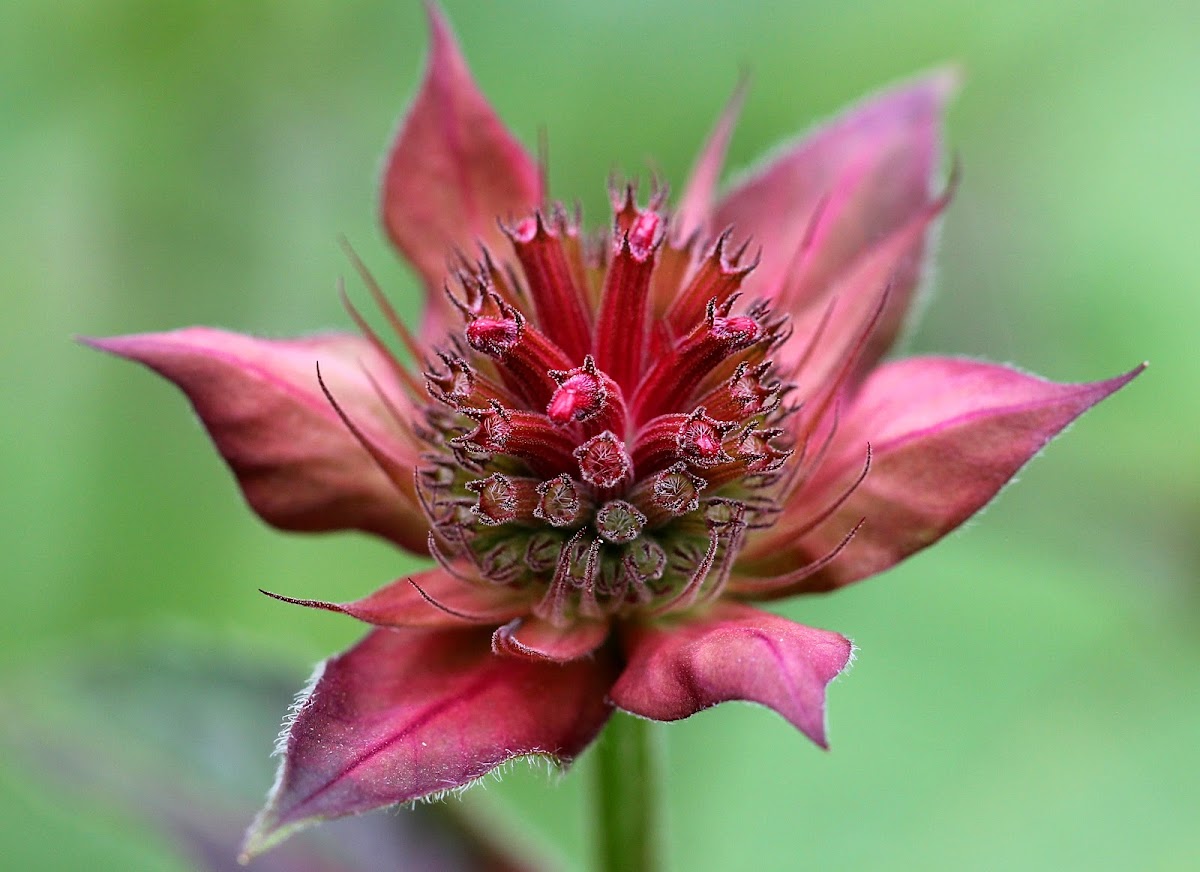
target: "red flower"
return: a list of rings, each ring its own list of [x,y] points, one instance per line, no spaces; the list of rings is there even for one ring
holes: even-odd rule
[[[641,206],[632,187],[614,190],[612,227],[598,238],[583,234],[578,215],[545,203],[539,169],[478,93],[446,22],[434,9],[429,70],[387,161],[381,206],[387,231],[429,291],[420,341],[410,336],[368,276],[368,285],[410,353],[429,364],[421,380],[350,310],[363,332],[277,342],[202,328],[94,341],[99,348],[142,362],[178,384],[190,399],[259,515],[289,531],[364,530],[435,559],[437,566],[348,604],[295,601],[353,616],[376,627],[358,646],[324,664],[290,722],[278,784],[249,841],[254,851],[304,823],[440,793],[466,784],[516,756],[539,755],[566,762],[590,743],[615,707],[655,720],[675,720],[727,699],[753,700],[775,709],[816,743],[825,745],[825,687],[851,659],[851,642],[836,633],[801,626],[745,603],[837,588],[883,570],[954,529],[987,502],[1062,427],[1138,373],[1090,384],[1058,385],[1004,367],[961,359],[917,358],[881,364],[919,283],[929,235],[949,196],[930,193],[939,162],[939,117],[953,83],[946,74],[921,78],[875,97],[778,154],[719,198],[713,192],[741,95],[722,116],[674,210],[659,189]]]

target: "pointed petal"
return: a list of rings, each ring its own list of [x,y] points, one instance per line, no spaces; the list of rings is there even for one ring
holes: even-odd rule
[[[535,755],[563,763],[580,753],[598,733],[612,711],[603,699],[616,673],[611,658],[586,659],[563,665],[493,655],[487,630],[375,630],[349,651],[326,662],[289,725],[283,748],[284,759],[274,789],[246,839],[246,856],[256,855],[297,829],[311,823],[438,794],[463,787],[513,758]]]
[[[948,358],[911,358],[881,367],[867,379],[843,420],[827,459],[811,483],[790,498],[779,524],[748,542],[735,571],[741,576],[762,578],[791,572],[831,551],[861,518],[864,526],[828,566],[797,584],[771,591],[770,598],[831,589],[880,572],[945,535],[989,502],[1024,464],[1079,415],[1130,381],[1143,367],[1109,380],[1083,384],[1057,384],[998,365]],[[869,473],[832,515],[809,534],[797,537],[797,531],[859,477],[868,441],[873,455]],[[745,592],[762,584],[751,579],[742,587]],[[734,595],[739,589],[736,577],[729,584]]]
[[[906,224],[930,202],[932,180],[940,160],[940,121],[945,104],[955,88],[956,75],[945,70],[901,85],[865,101],[774,156],[730,191],[715,211],[715,226],[734,225],[738,237],[750,236],[763,251],[761,264],[744,282],[746,292],[774,298],[787,310],[798,313],[818,301],[831,280],[880,240]],[[919,282],[924,236],[915,246],[891,293],[884,322],[889,345]]]
[[[395,465],[412,467],[417,454],[374,386],[388,385],[388,401],[403,408],[404,398],[389,366],[369,342],[356,336],[335,334],[290,340],[268,340],[206,328],[189,328],[171,332],[83,340],[94,347],[142,363],[175,383],[188,397],[216,445],[237,478],[250,505],[264,520],[282,529],[309,532],[356,529],[383,536],[416,553],[426,553],[427,526],[413,493],[400,492],[349,430],[322,393],[315,371],[319,361],[327,385],[356,424],[390,455]]]
[[[744,78],[738,85],[701,150],[693,167],[676,211],[674,231],[678,239],[686,239],[693,233],[710,234],[713,229],[710,221],[714,194],[718,184],[729,144],[746,95],[747,83]]]
[[[439,567],[397,580],[361,599],[346,603],[335,603],[317,600],[299,599],[265,591],[267,595],[288,603],[344,614],[370,624],[383,627],[460,627],[466,624],[486,624],[492,627],[528,612],[530,606],[527,596],[518,595],[505,588],[475,584],[456,578]]]
[[[442,291],[447,262],[455,247],[475,257],[477,239],[501,256],[510,251],[496,220],[522,214],[538,206],[542,196],[539,172],[535,162],[505,127],[476,86],[449,25],[440,10],[432,2],[428,6],[431,45],[424,81],[400,128],[387,159],[382,182],[382,220],[392,240],[419,274],[428,292],[426,329],[435,329],[450,314]]]
[[[833,278],[813,305],[793,318],[794,333],[779,355],[786,373],[800,360],[804,361],[790,378],[797,395],[812,401],[824,387],[833,387],[838,380],[860,381],[858,374],[870,371],[895,340],[912,289],[921,251],[930,230],[950,200],[943,196],[924,206],[898,228],[877,241]]]
[[[741,604],[723,602],[704,615],[681,624],[667,626],[647,625],[634,628],[626,638],[628,664],[609,695],[616,706],[637,715],[661,721],[679,720],[720,702],[735,700],[754,701],[777,711],[818,745],[826,747],[825,716],[825,688],[848,663],[852,653],[852,643],[837,633],[811,628]]]
[[[493,636],[493,650],[498,654],[506,654],[538,660],[564,663],[593,654],[608,637],[608,623],[602,621],[580,620],[565,627],[557,627],[549,622],[533,616],[515,620],[497,629]]]

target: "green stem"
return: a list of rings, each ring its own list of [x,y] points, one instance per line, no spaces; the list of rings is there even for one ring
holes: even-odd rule
[[[597,836],[600,871],[609,872],[652,872],[660,868],[661,782],[660,764],[661,748],[660,737],[655,724],[618,711],[613,716],[597,743],[595,759],[595,829]]]

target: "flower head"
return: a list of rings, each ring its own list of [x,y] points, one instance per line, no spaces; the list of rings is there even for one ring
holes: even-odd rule
[[[612,186],[612,214],[603,233],[587,234],[577,212],[546,201],[541,172],[480,96],[441,13],[431,9],[432,49],[425,80],[391,150],[383,182],[383,221],[392,240],[420,275],[429,293],[419,339],[406,329],[363,267],[363,278],[421,372],[408,367],[351,307],[362,333],[273,342],[202,328],[94,341],[97,346],[150,365],[185,390],[259,515],[285,530],[363,529],[435,560],[433,567],[351,603],[289,601],[342,613],[376,626],[360,644],[323,665],[290,721],[279,780],[248,844],[254,851],[304,823],[459,788],[515,756],[574,757],[597,735],[614,707],[657,720],[677,720],[724,700],[751,700],[773,708],[819,745],[825,745],[825,687],[849,662],[852,644],[838,633],[802,626],[746,604],[839,587],[883,570],[941,537],[979,509],[1060,429],[1137,373],[1091,384],[1061,386],[998,365],[924,357],[882,364],[921,278],[929,234],[950,196],[932,189],[939,164],[939,119],[953,80],[938,73],[884,92],[786,149],[719,198],[714,190],[741,96],[723,114],[674,208],[663,186],[641,199],[634,184]]]

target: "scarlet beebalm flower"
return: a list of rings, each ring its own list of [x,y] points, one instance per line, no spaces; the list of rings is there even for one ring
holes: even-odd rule
[[[826,685],[848,664],[853,646],[838,633],[802,626],[746,603],[834,589],[881,571],[946,534],[984,505],[1055,433],[1139,372],[1091,384],[1057,385],[1003,366],[926,356],[882,364],[918,285],[931,230],[949,197],[935,193],[940,118],[953,78],[938,73],[881,93],[782,151],[718,198],[714,191],[741,94],[718,121],[674,210],[659,189],[641,206],[632,186],[614,187],[612,227],[587,237],[576,212],[545,203],[541,172],[479,94],[445,20],[432,9],[432,47],[424,82],[390,152],[383,180],[382,215],[389,235],[429,292],[419,340],[405,329],[364,269],[368,285],[408,352],[428,367],[418,378],[350,308],[363,334],[271,341],[204,328],[97,340],[93,344],[156,369],[185,391],[257,513],[279,528],[305,531],[361,529],[436,560],[436,566],[347,604],[291,600],[348,615],[376,626],[357,646],[325,663],[289,721],[278,782],[247,843],[255,852],[301,824],[433,795],[467,784],[515,757],[536,755],[567,762],[594,740],[615,707],[649,719],[673,721],[728,699],[768,705],[823,747]]]

